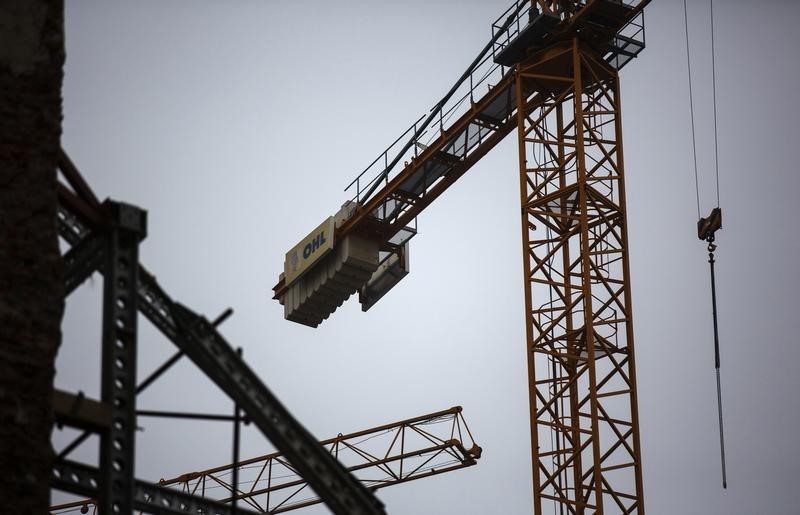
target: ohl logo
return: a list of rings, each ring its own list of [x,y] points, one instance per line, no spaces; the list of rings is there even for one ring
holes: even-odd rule
[[[326,243],[324,230],[322,231],[310,242],[304,247],[303,254],[304,259],[308,259],[319,247]]]

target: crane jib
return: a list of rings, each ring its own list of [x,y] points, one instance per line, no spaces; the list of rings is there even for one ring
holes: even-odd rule
[[[382,284],[389,288],[408,273],[408,242],[393,242],[399,232],[415,223],[415,218],[511,131],[517,124],[517,94],[513,60],[531,57],[533,51],[551,48],[554,43],[574,36],[587,23],[608,25],[613,36],[605,35],[605,42],[591,41],[608,64],[619,69],[644,48],[643,24],[637,20],[646,1],[634,5],[606,0],[586,3],[570,17],[541,12],[526,2],[516,2],[493,24],[492,37],[455,84],[434,107],[422,123],[418,121],[398,138],[353,181],[357,190],[346,217],[335,216],[336,245],[354,235],[349,247],[366,249],[363,239],[372,240],[377,244],[367,266],[359,266],[358,277],[370,269],[375,276],[366,277],[364,285],[351,285],[352,276],[348,276],[346,289],[336,287],[334,292],[326,291],[333,284],[340,285],[339,272],[327,269],[340,258],[323,259],[331,250],[332,235],[316,242],[314,231],[286,254],[283,276],[274,288],[276,298],[284,305],[286,317],[291,320],[299,316],[292,306],[325,304],[324,310],[315,308],[313,317],[301,316],[302,322],[314,327],[338,307],[338,300],[344,291],[359,291],[362,299],[382,297],[387,291],[375,291],[372,287]],[[283,302],[293,283],[317,266],[325,268],[306,278],[300,293],[294,292],[289,303]],[[525,89],[523,98],[547,98],[549,84],[539,83],[540,90]],[[389,251],[399,270],[383,265],[389,257]],[[390,269],[393,281],[381,279]],[[368,301],[361,308],[365,309],[372,303]]]

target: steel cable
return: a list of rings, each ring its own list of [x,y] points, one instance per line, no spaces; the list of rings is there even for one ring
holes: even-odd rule
[[[692,80],[688,24],[687,0],[684,0],[684,14],[685,30],[686,48],[689,94],[689,99],[691,126],[694,169],[696,195],[697,211],[698,220],[701,216],[699,189],[699,184],[697,160],[696,138],[695,121],[693,103]]]
[[[715,367],[719,433],[721,460],[722,482],[723,489],[727,489],[727,481],[722,404],[720,369],[720,358],[717,311],[714,250],[716,249],[713,233],[719,226],[705,238],[708,243],[709,260],[711,277],[712,309],[714,336]],[[719,178],[719,165],[716,90],[716,75],[714,31],[713,0],[710,0],[711,49],[712,69],[712,90],[715,176],[715,189],[718,211],[720,207]],[[692,81],[688,27],[688,16],[687,1],[684,0],[684,14],[689,92],[689,97],[691,120],[695,183],[698,219],[702,222],[705,220],[701,217],[698,169],[697,164],[696,136],[693,104]],[[702,240],[705,236],[700,236]]]
[[[718,152],[717,119],[716,86],[715,46],[714,45],[714,27],[713,4],[713,0],[710,0],[710,13],[711,35],[712,78],[712,92],[713,102],[714,124],[714,139],[715,161],[716,189],[717,207],[720,207],[719,180],[719,163]]]

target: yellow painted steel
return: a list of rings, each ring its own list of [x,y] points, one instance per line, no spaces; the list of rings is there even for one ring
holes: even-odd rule
[[[285,283],[289,285],[329,252],[333,249],[334,235],[334,217],[329,217],[286,253],[284,265]]]

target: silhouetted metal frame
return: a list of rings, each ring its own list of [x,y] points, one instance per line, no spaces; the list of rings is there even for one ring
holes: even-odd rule
[[[533,461],[534,513],[541,515],[545,503],[553,502],[559,513],[644,513],[630,293],[618,73],[577,39],[554,47],[517,66],[517,92],[531,89],[548,93],[545,101],[529,100],[518,94],[518,132],[525,284],[525,307]]]
[[[101,465],[99,469],[83,466],[85,482],[77,472],[80,464],[70,464],[62,456],[54,469],[53,487],[98,499],[104,513],[115,513],[112,505],[116,504],[120,513],[130,513],[129,505],[140,506],[148,500],[135,492],[144,489],[161,504],[148,504],[147,511],[151,513],[172,513],[162,506],[179,506],[187,496],[176,491],[136,481],[133,474],[133,462],[136,378],[135,369],[135,314],[138,309],[244,411],[246,415],[277,448],[281,450],[331,510],[338,514],[385,514],[381,502],[343,468],[286,409],[242,360],[208,320],[175,302],[165,293],[152,275],[138,263],[137,236],[133,221],[145,214],[137,208],[110,202],[103,209],[63,150],[58,166],[72,189],[60,184],[58,224],[61,237],[72,247],[65,255],[67,291],[72,291],[96,269],[105,275],[103,327],[102,400],[112,406],[112,429],[101,435]],[[187,505],[198,506],[208,500],[197,498]]]
[[[131,480],[134,476],[136,415],[137,317],[138,247],[146,232],[146,213],[136,207],[120,203],[107,201],[102,205],[107,214],[109,223],[105,236],[104,288],[102,330],[101,383],[101,401],[111,408],[111,426],[101,433],[100,454],[100,468],[103,472],[99,479],[99,506],[101,514],[122,514],[133,513],[133,484]]]
[[[225,504],[134,479],[130,481],[131,485],[133,509],[144,513],[164,515],[232,515],[231,507]],[[101,481],[103,473],[99,468],[80,463],[67,460],[61,460],[54,465],[52,486],[57,488],[88,497],[96,495],[97,491],[97,486]],[[252,511],[239,509],[238,513],[253,515]],[[79,505],[91,506],[92,501],[80,501]]]
[[[483,452],[475,442],[459,405],[452,408],[348,434],[341,434],[320,443],[368,488],[374,490],[436,475],[475,465]],[[258,513],[281,513],[323,502],[308,488],[308,484],[279,451],[266,455],[242,460],[234,458],[232,463],[159,481],[158,487],[177,488],[185,494],[209,499],[217,506],[231,506],[238,501]],[[68,513],[80,507],[94,514],[97,508],[97,500],[89,498],[51,507],[51,513]],[[96,471],[68,462],[66,467],[85,482],[95,476]],[[206,415],[194,414],[138,411],[136,415],[171,416],[208,419]],[[241,471],[243,480],[239,482],[228,478]],[[236,416],[220,416],[229,421]]]

